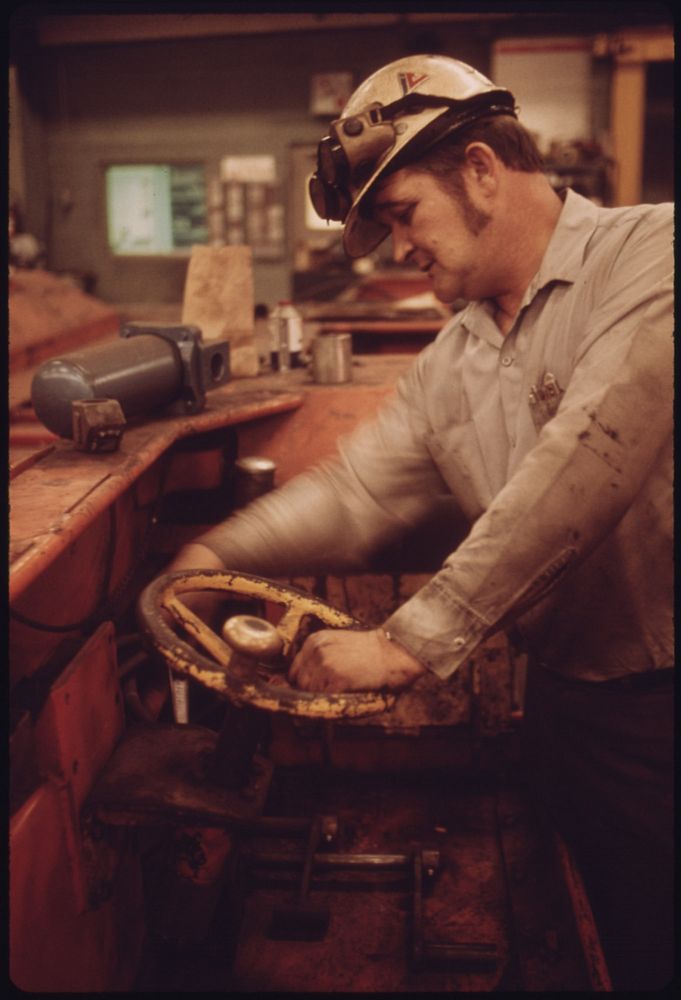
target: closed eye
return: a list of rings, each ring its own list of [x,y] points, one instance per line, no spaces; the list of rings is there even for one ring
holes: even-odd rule
[[[395,214],[395,220],[402,225],[408,225],[411,223],[415,206],[413,203],[408,205],[406,209],[400,212]]]
[[[405,204],[398,202],[387,202],[378,205],[374,214],[374,218],[380,223],[389,227],[396,223],[402,225],[409,225],[412,218],[415,206],[415,202]]]

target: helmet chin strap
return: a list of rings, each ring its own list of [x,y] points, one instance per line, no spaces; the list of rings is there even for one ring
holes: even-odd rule
[[[377,105],[371,109],[372,117],[376,116],[376,120],[391,121],[401,113],[415,113],[427,107],[437,107],[459,109],[462,115],[468,111],[472,119],[491,113],[505,113],[517,118],[514,100],[511,95],[502,91],[498,91],[467,99],[455,99],[442,96],[422,94],[413,92],[383,106]]]
[[[383,106],[379,105],[372,109],[372,114],[379,116],[380,120],[391,121],[399,114],[405,112],[414,113],[427,107],[455,107],[462,102],[447,98],[430,95],[422,95],[417,92],[413,92]]]
[[[503,104],[491,104],[482,111],[478,109],[470,109],[461,111],[452,118],[446,112],[420,133],[396,156],[396,160],[400,160],[402,151],[408,160],[421,155],[445,138],[473,123],[481,118],[505,115],[516,118],[515,109]]]

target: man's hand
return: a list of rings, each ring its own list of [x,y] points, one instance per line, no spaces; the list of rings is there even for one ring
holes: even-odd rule
[[[333,693],[384,688],[399,689],[413,683],[427,669],[403,647],[391,639],[381,629],[369,630],[322,630],[309,636],[290,667],[289,679],[301,689],[317,692]]]

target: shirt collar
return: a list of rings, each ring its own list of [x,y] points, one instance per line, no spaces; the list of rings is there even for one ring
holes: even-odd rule
[[[555,281],[573,283],[582,269],[586,246],[598,223],[598,208],[593,202],[569,189],[559,193],[563,202],[563,207],[539,268],[526,291],[521,304],[521,309],[528,305],[541,288]],[[481,313],[489,320],[490,306],[486,302],[471,302],[461,317],[462,324],[470,330],[475,326],[479,329]],[[492,320],[493,329],[485,339],[502,342],[504,338]],[[488,324],[483,320],[483,327]]]
[[[562,210],[537,273],[527,289],[530,297],[546,284],[552,281],[574,282],[582,268],[586,246],[598,223],[598,207],[588,199],[567,188],[564,194]]]

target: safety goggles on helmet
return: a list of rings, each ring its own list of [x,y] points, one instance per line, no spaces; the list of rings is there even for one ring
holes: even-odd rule
[[[515,115],[514,97],[507,91],[496,87],[470,67],[446,57],[422,56],[403,59],[377,72],[356,91],[344,110],[343,116],[331,123],[328,135],[319,142],[316,171],[309,181],[309,194],[316,212],[323,219],[345,222],[344,247],[350,257],[360,256],[373,250],[387,235],[388,229],[361,214],[360,203],[390,163],[395,169],[403,159],[414,159],[439,140],[481,117],[496,114]],[[395,98],[384,103],[379,100],[365,101],[372,94]],[[398,81],[402,91],[412,86],[412,93],[395,93],[394,81]],[[428,93],[428,89],[446,93]],[[401,156],[408,145],[408,154]]]

